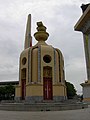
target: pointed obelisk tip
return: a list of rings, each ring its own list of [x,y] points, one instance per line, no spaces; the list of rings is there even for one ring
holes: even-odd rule
[[[25,48],[24,46],[25,49],[32,46],[32,42],[31,31],[31,14],[28,15],[28,16],[26,28],[25,41],[25,46],[24,44]]]
[[[29,14],[28,17],[31,17],[31,14]]]

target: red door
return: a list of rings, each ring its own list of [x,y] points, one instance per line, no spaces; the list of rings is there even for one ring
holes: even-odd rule
[[[52,79],[50,78],[44,78],[43,86],[44,96],[44,100],[52,100],[53,96],[52,98]]]
[[[26,95],[26,80],[22,80],[22,100],[24,100]]]

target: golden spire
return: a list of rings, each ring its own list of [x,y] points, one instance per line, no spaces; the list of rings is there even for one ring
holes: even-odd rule
[[[37,22],[37,27],[38,25],[37,30],[37,31],[34,35],[35,39],[38,41],[46,41],[49,35],[46,31],[46,27],[44,26],[42,22]]]

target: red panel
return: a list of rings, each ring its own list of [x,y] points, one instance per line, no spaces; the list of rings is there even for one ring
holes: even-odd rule
[[[26,95],[26,80],[22,80],[22,100],[24,100]]]
[[[52,79],[50,78],[45,78],[44,76],[43,80],[44,78],[43,85],[43,89],[44,93],[43,91],[44,95],[44,100],[52,100],[53,96],[52,95]]]

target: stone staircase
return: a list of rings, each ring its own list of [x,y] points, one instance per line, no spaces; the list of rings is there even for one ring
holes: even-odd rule
[[[16,111],[55,111],[70,110],[79,109],[83,109],[88,107],[88,104],[80,102],[76,103],[68,101],[64,102],[58,102],[48,101],[44,101],[41,103],[27,103],[23,101],[24,102],[16,103],[5,103],[5,102],[0,104],[0,110]]]

